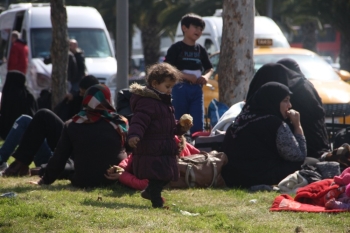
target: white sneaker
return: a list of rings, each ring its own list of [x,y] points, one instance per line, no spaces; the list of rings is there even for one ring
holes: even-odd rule
[[[1,172],[5,171],[8,167],[8,163],[6,162],[4,162],[0,164],[0,172]]]

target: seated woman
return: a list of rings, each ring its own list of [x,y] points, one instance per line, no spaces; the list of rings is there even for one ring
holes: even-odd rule
[[[222,174],[227,186],[232,187],[248,187],[261,184],[270,185],[276,184],[288,175],[300,169],[306,157],[306,142],[300,122],[300,117],[298,112],[291,109],[290,97],[291,93],[288,87],[280,83],[274,82],[270,82],[265,84],[260,88],[256,92],[247,102],[243,110],[237,117],[234,123],[227,129],[223,145],[223,151],[228,157],[228,164],[223,167]],[[288,117],[294,128],[294,133],[292,133],[288,125],[284,122]]]
[[[62,116],[69,117],[66,120],[71,118],[80,111],[84,94],[88,88],[99,83],[99,82],[93,75],[88,75],[83,78],[79,84],[80,94],[65,98],[59,105],[61,107],[61,111],[57,112],[57,115],[48,109],[42,109],[35,113],[33,117],[26,115],[20,116],[15,122],[1,148],[0,149],[0,173],[8,168],[7,161],[11,155],[16,158],[17,157],[25,163],[21,165],[17,163],[17,167],[11,164],[12,168],[6,171],[4,175],[9,176],[27,175],[29,173],[29,169],[28,165],[33,161],[37,167],[48,162],[56,146],[64,124]],[[50,138],[51,141],[49,145],[46,140],[46,135],[51,135]],[[18,151],[14,150],[18,147]]]
[[[117,164],[127,157],[124,147],[125,139],[128,127],[128,122],[125,118],[117,114],[111,104],[111,93],[107,86],[103,85],[94,85],[87,90],[84,97],[82,105],[83,109],[69,121],[66,122],[63,128],[62,133],[54,152],[48,163],[43,177],[38,181],[30,182],[39,185],[53,183],[58,177],[63,170],[68,159],[71,155],[74,161],[74,172],[70,178],[73,185],[79,187],[92,187],[111,184],[115,182],[106,178],[104,174],[111,164]]]
[[[269,63],[262,66],[255,74],[250,84],[248,94],[246,99],[249,100],[262,85],[268,82],[278,82],[287,86],[294,94],[291,103],[294,109],[300,113],[301,117],[301,125],[302,125],[307,143],[307,157],[320,158],[325,153],[330,151],[328,137],[325,125],[325,112],[320,98],[316,90],[311,82],[307,80],[298,68],[298,64],[292,59],[283,59],[275,63]],[[286,123],[290,126],[289,122]]]

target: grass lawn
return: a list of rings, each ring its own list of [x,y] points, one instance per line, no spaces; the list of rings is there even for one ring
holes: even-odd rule
[[[0,193],[14,192],[18,195],[13,198],[0,198],[0,232],[295,232],[296,227],[300,227],[306,232],[350,232],[349,213],[332,214],[318,213],[268,212],[271,204],[277,193],[269,192],[250,193],[243,190],[221,189],[211,189],[165,190],[162,195],[166,200],[166,204],[170,206],[169,210],[151,208],[150,202],[141,198],[138,191],[117,185],[111,187],[83,190],[72,187],[69,181],[60,180],[49,186],[37,186],[28,184],[29,181],[38,179],[38,177],[6,178],[0,177]],[[181,210],[200,214],[197,216],[191,216],[183,215]],[[251,199],[257,199],[256,203],[250,203]],[[99,196],[103,200],[98,200]]]
[[[165,190],[162,195],[166,200],[166,205],[171,206],[169,210],[151,208],[151,202],[141,198],[139,192],[117,184],[110,187],[83,190],[72,187],[69,181],[59,180],[49,186],[35,186],[27,182],[40,179],[36,176],[32,177],[5,178],[0,177],[0,194],[8,192],[14,192],[18,195],[13,198],[0,198],[0,232],[119,232],[252,232],[267,233],[276,232],[280,233],[295,232],[296,227],[301,227],[305,233],[343,232],[350,233],[350,213],[329,214],[323,213],[272,212],[268,211],[275,197],[280,194],[273,192],[264,192],[250,193],[244,190],[234,189],[198,189],[176,190]],[[182,211],[186,211],[193,214],[200,214],[196,216],[184,215]],[[249,201],[255,199],[255,204]],[[12,156],[9,163],[13,161]],[[100,196],[102,200],[98,200]]]

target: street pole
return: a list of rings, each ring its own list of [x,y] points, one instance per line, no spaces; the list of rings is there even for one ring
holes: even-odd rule
[[[267,14],[266,12],[267,17],[272,18],[273,18],[273,0],[268,0],[267,3],[266,8],[267,6],[266,10],[267,8]]]
[[[129,7],[128,0],[116,0],[117,12],[116,22],[117,28],[116,42],[117,64],[117,75],[116,86],[115,101],[115,105],[117,105],[117,94],[120,90],[129,86],[128,83],[129,58],[129,50],[128,52],[129,44],[128,38],[129,36],[129,15],[128,17]]]

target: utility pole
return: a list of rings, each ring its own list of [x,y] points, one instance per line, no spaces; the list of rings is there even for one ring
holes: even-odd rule
[[[128,41],[129,33],[129,16],[128,11],[129,13],[129,7],[128,0],[116,0],[117,12],[116,22],[117,28],[116,42],[117,64],[117,74],[115,100],[115,106],[117,103],[117,95],[120,90],[129,86],[128,78],[129,62],[129,50],[128,52],[129,44],[129,39]]]
[[[273,0],[268,0],[267,3],[266,7],[267,7],[266,9],[266,13],[267,17],[272,18],[273,18]]]

